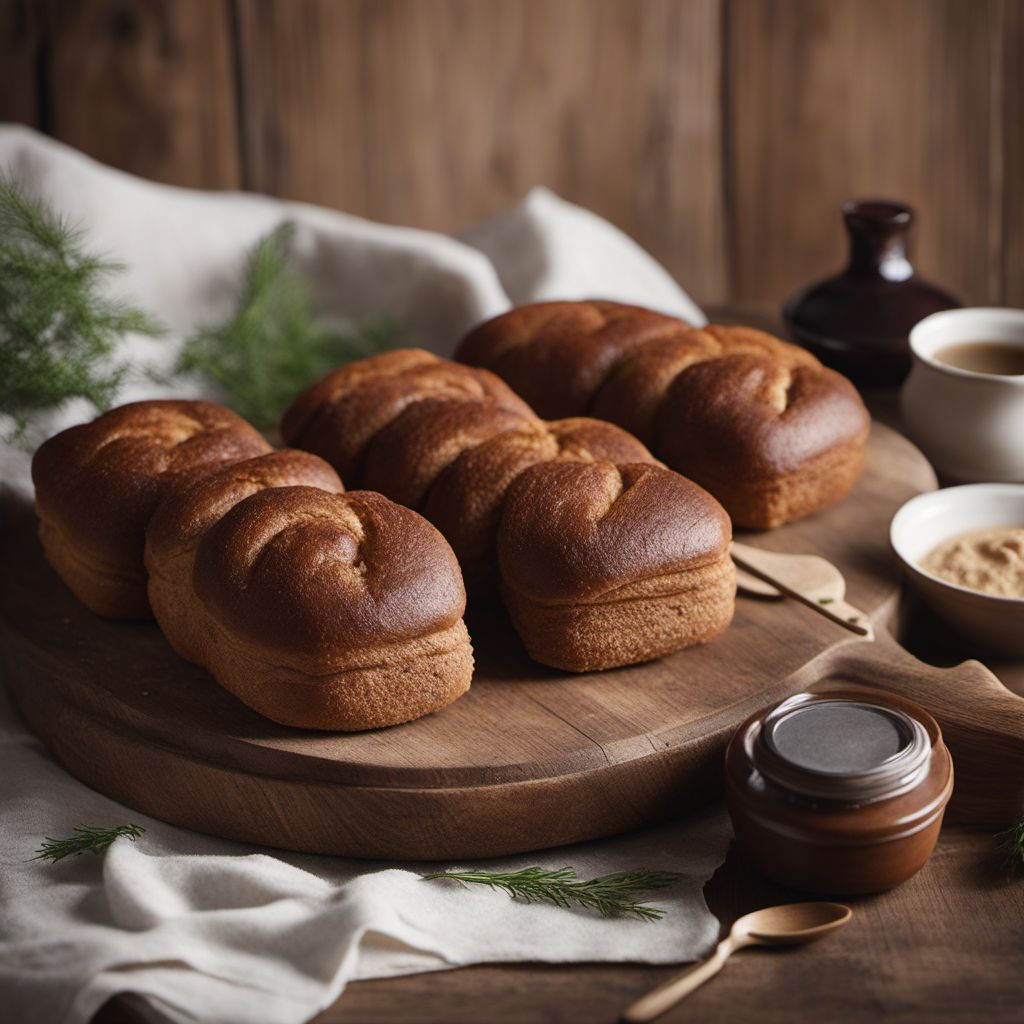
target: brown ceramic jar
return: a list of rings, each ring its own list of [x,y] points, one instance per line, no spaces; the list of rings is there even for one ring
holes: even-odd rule
[[[801,693],[748,719],[735,734],[726,752],[726,800],[739,847],[759,872],[784,885],[819,893],[850,895],[888,890],[922,868],[934,848],[953,783],[952,763],[936,721],[920,706],[890,694],[864,688],[852,687],[817,694]]]
[[[900,382],[910,370],[909,332],[914,325],[929,314],[960,305],[952,295],[919,277],[908,259],[906,237],[915,215],[907,204],[885,199],[848,200],[841,209],[849,240],[849,263],[841,273],[801,289],[783,304],[782,317],[792,338],[815,353],[822,361],[853,379],[859,385],[892,385]]]

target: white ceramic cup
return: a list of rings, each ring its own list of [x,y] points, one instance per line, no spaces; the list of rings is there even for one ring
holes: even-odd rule
[[[907,434],[919,445],[942,476],[952,481],[965,482],[993,481],[1024,482],[1024,375],[997,375],[964,370],[935,360],[934,353],[948,345],[970,341],[1003,341],[1024,347],[1024,310],[997,308],[962,308],[935,313],[919,322],[909,335],[913,366],[901,392],[901,410]]]

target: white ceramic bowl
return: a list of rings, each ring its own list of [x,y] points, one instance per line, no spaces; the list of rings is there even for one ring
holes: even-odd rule
[[[983,483],[958,486],[921,494],[909,500],[898,511],[891,522],[890,541],[912,584],[932,610],[961,633],[988,649],[1017,657],[1024,657],[1024,598],[987,595],[946,581],[922,569],[919,562],[943,541],[964,532],[1002,526],[1024,525],[1024,484],[1000,483]]]

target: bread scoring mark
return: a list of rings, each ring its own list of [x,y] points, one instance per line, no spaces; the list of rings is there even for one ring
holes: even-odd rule
[[[166,469],[169,462],[171,450],[188,438],[193,437],[203,429],[198,423],[190,433],[178,431],[168,436],[162,425],[160,431],[154,431],[152,425],[142,424],[138,426],[128,425],[102,437],[81,465],[81,471],[91,471],[95,461],[112,453],[108,449],[115,449],[135,443],[144,443],[151,452],[162,460],[162,468]],[[83,426],[83,430],[88,430],[100,421],[96,420]]]
[[[601,485],[603,492],[601,496],[604,507],[593,518],[591,525],[595,528],[599,522],[607,517],[627,491],[629,487],[624,480],[621,467],[604,460],[598,461],[594,460],[593,465],[601,470]]]
[[[343,490],[340,480],[326,462],[308,453],[285,450],[277,450],[223,465],[179,488],[175,487],[160,505],[147,527],[147,546],[159,551],[165,551],[174,546],[198,540],[231,509],[255,493],[272,488],[294,486],[313,486],[336,494]]]
[[[593,463],[598,460],[591,450],[579,438],[572,435],[559,435],[549,429],[548,432],[556,446],[556,450],[552,457],[552,461],[568,461],[584,463]]]
[[[788,368],[780,367],[768,384],[768,402],[779,415],[785,412],[789,405],[791,390],[793,383],[793,374]]]
[[[301,541],[306,533],[320,525],[327,525],[336,543],[309,545],[305,552],[308,559],[304,567],[311,570],[328,563],[350,569],[359,580],[365,578],[367,562],[364,546],[366,534],[362,521],[352,508],[340,503],[347,500],[344,495],[338,495],[339,503],[329,511],[309,507],[283,511],[279,507],[259,517],[256,536],[246,543],[244,536],[250,524],[247,520],[248,515],[259,515],[252,505],[246,506],[252,498],[274,492],[280,493],[279,487],[251,495],[236,506],[242,519],[233,524],[233,534],[242,536],[243,549],[231,560],[249,566],[240,575],[239,580],[243,589],[248,589],[261,575],[269,558],[273,557],[277,549],[292,542],[293,538]]]
[[[620,366],[636,353],[643,349],[646,345],[662,343],[674,339],[680,332],[678,325],[670,322],[665,325],[663,330],[654,331],[641,342],[624,347],[616,357],[609,359],[602,372],[596,376],[589,395],[586,400],[586,406],[588,410],[603,386]],[[605,322],[607,326],[629,318],[622,316]],[[687,328],[683,333],[687,333],[691,329]]]

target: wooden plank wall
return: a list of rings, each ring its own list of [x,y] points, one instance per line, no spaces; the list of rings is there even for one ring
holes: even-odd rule
[[[610,218],[659,257],[700,302],[774,305],[796,286],[839,265],[844,250],[837,205],[850,194],[885,194],[911,201],[920,212],[914,247],[919,268],[971,302],[1024,303],[1024,0],[0,0],[0,118],[32,124],[113,165],[159,180],[205,188],[245,188],[302,199],[389,221],[450,231],[499,210],[539,183]]]

